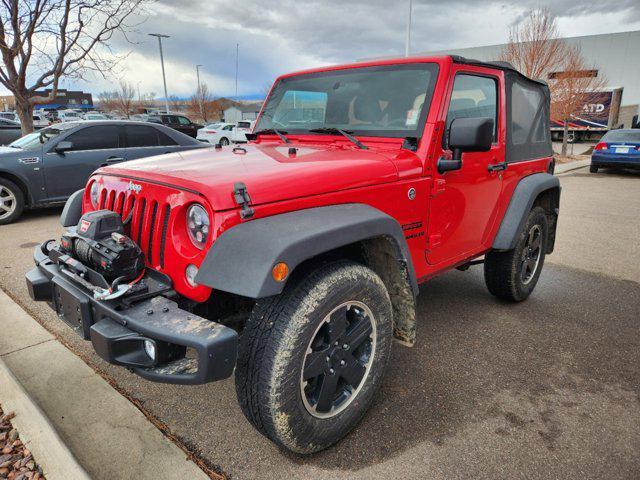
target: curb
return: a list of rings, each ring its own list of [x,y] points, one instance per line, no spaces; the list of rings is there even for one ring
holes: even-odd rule
[[[11,421],[20,434],[20,438],[33,454],[37,462],[43,468],[43,472],[48,480],[90,480],[89,476],[76,460],[44,414],[27,393],[0,357],[0,400],[6,413],[12,410],[16,415]]]
[[[568,163],[561,164],[557,164],[555,168],[555,175],[563,174],[577,169],[583,168],[590,165],[591,161],[589,158],[584,160],[580,160]]]

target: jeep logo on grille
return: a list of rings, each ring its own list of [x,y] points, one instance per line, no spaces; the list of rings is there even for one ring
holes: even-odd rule
[[[133,183],[134,182],[130,181],[127,187],[127,190],[135,192],[137,194],[139,194],[142,189],[142,185]]]

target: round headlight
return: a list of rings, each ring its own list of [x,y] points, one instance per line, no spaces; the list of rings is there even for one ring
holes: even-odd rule
[[[210,220],[207,211],[200,204],[192,204],[187,211],[187,231],[192,242],[197,248],[202,249],[205,247],[210,230]]]
[[[94,208],[98,208],[99,194],[99,188],[98,183],[94,181],[91,185],[90,190],[90,199],[92,204]]]

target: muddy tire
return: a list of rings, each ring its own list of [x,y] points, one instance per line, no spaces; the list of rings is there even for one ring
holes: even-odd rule
[[[16,220],[21,216],[24,209],[25,203],[24,195],[21,189],[14,183],[4,178],[0,178],[0,225],[10,224]]]
[[[524,301],[531,293],[537,284],[544,262],[548,238],[548,220],[544,209],[538,206],[531,210],[514,249],[506,252],[490,251],[485,257],[484,270],[485,282],[491,294],[502,299],[515,302]]]
[[[281,295],[258,301],[241,337],[236,374],[236,390],[243,413],[258,430],[281,447],[300,454],[309,454],[325,449],[343,438],[361,419],[369,407],[380,384],[391,351],[392,335],[392,309],[388,293],[381,279],[371,270],[356,263],[342,261],[323,266],[287,287]]]

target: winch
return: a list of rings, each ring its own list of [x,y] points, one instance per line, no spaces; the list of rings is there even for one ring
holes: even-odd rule
[[[60,243],[61,251],[101,274],[107,281],[111,282],[113,291],[120,284],[127,283],[135,280],[143,273],[145,266],[145,257],[138,245],[126,235],[121,217],[114,212],[107,210],[99,210],[84,214],[81,218],[76,229],[70,230],[62,236]]]

